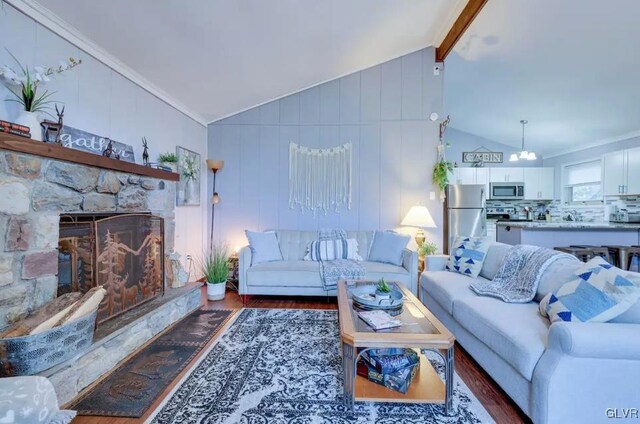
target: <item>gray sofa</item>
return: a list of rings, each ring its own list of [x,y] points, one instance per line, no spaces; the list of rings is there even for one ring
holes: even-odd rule
[[[251,266],[251,250],[247,245],[239,251],[239,294],[244,295],[298,295],[315,296],[336,295],[335,290],[328,292],[324,290],[320,275],[319,262],[307,261],[303,260],[310,242],[317,239],[318,231],[276,230],[281,252],[285,260],[262,263]],[[401,282],[414,293],[417,293],[418,267],[417,252],[406,249],[403,254],[403,266],[397,266],[385,263],[367,261],[370,246],[373,239],[374,231],[347,231],[347,238],[355,238],[358,242],[358,253],[364,259],[362,263],[366,270],[366,278],[376,280],[383,277],[388,280]]]
[[[454,334],[457,340],[535,423],[590,423],[609,422],[608,417],[615,413],[622,415],[622,408],[640,408],[640,302],[611,323],[573,323],[565,322],[552,324],[539,314],[537,301],[524,304],[509,304],[497,299],[479,296],[469,289],[470,277],[444,270],[447,256],[439,255],[426,258],[426,270],[420,278],[422,300],[436,317]],[[490,247],[479,278],[488,280],[493,278],[509,246],[496,242]],[[567,272],[566,267],[548,268],[544,274],[536,297],[538,301],[548,292],[557,288],[561,275]]]

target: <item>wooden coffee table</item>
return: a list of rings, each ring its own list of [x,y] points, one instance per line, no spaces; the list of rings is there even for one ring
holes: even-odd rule
[[[402,327],[379,331],[375,331],[359,317],[353,307],[351,296],[351,289],[365,285],[377,284],[372,281],[340,280],[337,289],[344,378],[344,393],[346,406],[353,408],[354,401],[417,403],[429,403],[444,404],[446,415],[450,415],[452,410],[454,363],[454,337],[446,328],[411,292],[398,282],[393,283],[404,294],[404,304],[402,312],[396,317],[405,323]],[[372,382],[356,373],[356,368],[359,357],[364,351],[374,348],[414,348],[420,353],[420,368],[406,394],[394,391],[383,386]],[[435,352],[444,360],[445,370],[445,381],[443,382],[423,353],[427,351]]]

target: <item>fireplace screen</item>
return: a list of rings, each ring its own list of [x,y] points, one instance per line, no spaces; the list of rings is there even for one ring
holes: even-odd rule
[[[164,290],[163,219],[149,214],[117,214],[112,216],[88,215],[65,216],[61,218],[58,295],[71,291],[85,292],[96,285],[102,285],[107,293],[98,310],[98,324],[105,321],[161,294]]]

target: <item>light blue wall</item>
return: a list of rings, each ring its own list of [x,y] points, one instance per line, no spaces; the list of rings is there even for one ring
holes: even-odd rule
[[[545,167],[555,167],[555,193],[561,193],[562,179],[562,166],[571,163],[582,162],[600,158],[605,154],[621,150],[640,147],[640,137],[633,137],[628,139],[585,149],[549,158],[544,158],[543,163]]]
[[[64,118],[65,124],[133,145],[138,163],[142,161],[141,136],[146,136],[149,141],[151,159],[155,161],[157,154],[168,151],[175,152],[176,144],[201,153],[203,162],[206,157],[206,127],[191,119],[59,36],[4,2],[0,7],[0,65],[16,66],[7,49],[13,53],[24,65],[56,65],[59,61],[72,56],[82,60],[82,64],[68,73],[64,73],[42,87],[56,92],[51,98],[66,106]],[[204,175],[201,189],[202,207],[176,207],[176,248],[183,256],[187,254],[200,256],[205,241],[203,236],[206,232],[205,210],[207,206],[206,175]],[[14,121],[20,111],[16,103],[0,101],[0,119]],[[12,98],[8,89],[0,83],[0,99]]]
[[[260,106],[210,125],[208,133],[210,158],[225,160],[225,167],[218,175],[216,187],[223,200],[216,208],[215,237],[236,246],[245,244],[244,230],[287,229],[317,229],[323,227],[340,227],[346,229],[384,229],[397,227],[410,207],[420,202],[428,206],[438,224],[442,224],[442,204],[437,200],[429,201],[429,191],[436,191],[431,180],[431,172],[436,159],[438,124],[427,120],[431,112],[442,114],[442,76],[433,76],[434,48],[428,48]],[[351,209],[315,216],[308,212],[290,209],[288,199],[288,151],[290,142],[317,148],[332,147],[348,142],[353,143],[353,196]],[[441,228],[432,232],[434,239],[441,240]]]
[[[446,131],[444,139],[451,142],[451,147],[447,149],[446,155],[448,160],[453,162],[457,162],[458,166],[463,167],[472,166],[467,163],[462,163],[462,153],[472,151],[482,147],[494,152],[503,152],[503,163],[493,164],[486,164],[485,167],[538,167],[542,166],[542,160],[539,155],[536,161],[527,161],[509,162],[509,155],[519,149],[479,136],[450,127]]]

